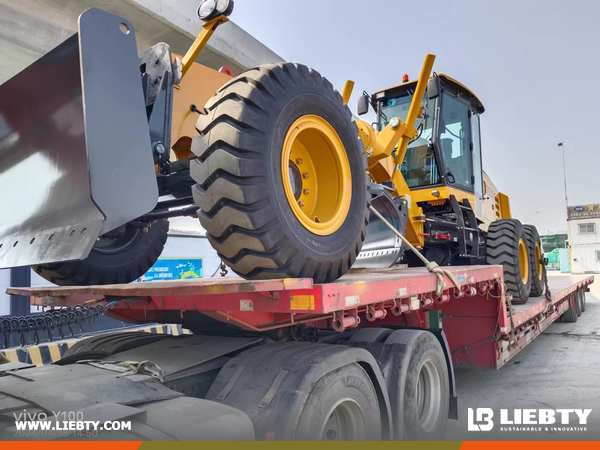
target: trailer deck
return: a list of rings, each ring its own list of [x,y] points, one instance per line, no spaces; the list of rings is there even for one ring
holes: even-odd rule
[[[131,322],[148,322],[173,321],[173,312],[177,312],[185,326],[189,326],[189,312],[200,312],[204,315],[252,331],[266,331],[302,324],[342,331],[359,327],[391,327],[442,328],[447,337],[454,364],[497,369],[502,366],[573,305],[575,294],[579,289],[587,290],[594,277],[552,277],[549,281],[552,300],[533,298],[523,305],[510,305],[509,299],[502,293],[503,275],[501,266],[466,266],[449,268],[463,286],[458,291],[446,277],[444,292],[437,299],[435,295],[437,279],[423,268],[352,271],[332,284],[315,284],[309,279],[292,279],[249,281],[237,278],[204,279],[127,284],[123,285],[25,288],[9,288],[8,294],[31,296],[34,304],[54,307],[71,306],[88,302],[110,302],[110,315]]]

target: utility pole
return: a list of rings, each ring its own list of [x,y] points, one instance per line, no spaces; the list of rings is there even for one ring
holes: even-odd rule
[[[562,153],[563,171],[564,186],[565,198],[565,205],[567,213],[568,213],[568,201],[567,180],[566,173],[565,152],[565,144],[566,143],[562,142],[557,145],[561,148]]]
[[[568,206],[568,202],[567,179],[566,174],[565,151],[565,144],[566,143],[562,142],[557,145],[561,148],[562,153],[563,169],[564,186],[565,196],[565,206],[566,210],[565,210],[567,222],[567,234],[569,254],[569,259],[571,267],[573,266],[573,259],[571,243],[570,228]]]

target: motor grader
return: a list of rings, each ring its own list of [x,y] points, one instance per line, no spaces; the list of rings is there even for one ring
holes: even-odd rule
[[[216,28],[227,21],[233,9],[233,0],[204,0],[197,9],[204,28],[183,59],[173,54],[163,42],[138,55],[133,27],[126,19],[92,8],[79,17],[79,32],[0,87],[0,190],[3,196],[0,218],[0,267],[32,266],[39,275],[58,285],[124,284],[140,277],[158,260],[167,239],[170,217],[198,216],[210,242],[224,263],[242,277],[250,279],[307,277],[321,284],[335,280],[352,268],[384,268],[418,262],[394,231],[405,237],[424,257],[440,265],[502,264],[507,290],[519,303],[544,292],[544,275],[541,243],[536,229],[511,218],[508,198],[497,190],[482,170],[479,119],[485,107],[469,89],[446,75],[431,75],[434,57],[428,54],[419,78],[359,98],[359,115],[373,107],[378,118],[375,126],[354,118],[347,105],[354,84],[348,81],[341,94],[318,72],[300,64],[284,63],[259,66],[232,78],[194,62]],[[202,109],[207,94],[217,92]]]

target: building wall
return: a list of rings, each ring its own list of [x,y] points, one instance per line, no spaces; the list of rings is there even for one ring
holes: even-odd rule
[[[600,218],[584,218],[586,219],[572,220],[569,221],[569,228],[571,248],[571,259],[572,273],[600,273],[600,261],[597,260],[596,251],[600,251]],[[581,233],[580,225],[593,224],[595,229],[595,233],[585,234]]]

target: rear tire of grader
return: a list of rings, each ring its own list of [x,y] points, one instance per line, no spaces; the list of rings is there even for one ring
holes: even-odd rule
[[[490,223],[487,234],[486,254],[487,265],[503,265],[504,280],[508,294],[512,295],[514,304],[525,304],[529,298],[531,287],[531,274],[527,241],[527,236],[521,222],[515,219],[503,219]]]
[[[162,252],[168,236],[169,221],[165,219],[151,223],[146,233],[143,229],[127,226],[122,234],[114,237],[101,237],[92,250],[87,258],[83,260],[33,266],[32,269],[42,277],[50,282],[61,286],[78,285],[101,285],[129,283],[139,278],[147,272],[158,259]]]
[[[543,257],[543,250],[541,240],[538,231],[534,225],[522,225],[527,236],[527,241],[529,252],[530,265],[531,285],[530,297],[539,297],[544,296],[547,276],[542,261]]]
[[[248,71],[230,81],[207,104],[197,123],[198,137],[193,139],[192,150],[198,158],[190,162],[190,174],[197,184],[192,188],[194,200],[200,209],[199,216],[208,238],[220,257],[235,273],[247,279],[284,278],[311,278],[320,284],[340,278],[353,264],[362,246],[369,216],[364,158],[357,128],[350,111],[331,84],[317,72],[302,65],[281,63],[262,66]]]

